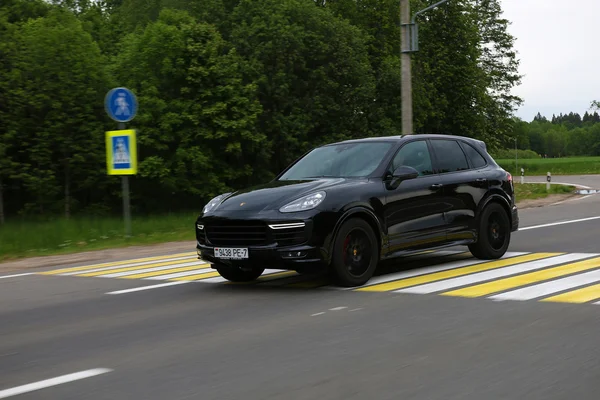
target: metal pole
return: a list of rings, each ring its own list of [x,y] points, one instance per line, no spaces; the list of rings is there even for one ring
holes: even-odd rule
[[[410,0],[400,0],[400,7],[401,29],[401,45],[402,49],[401,58],[401,81],[402,123],[402,134],[408,135],[413,133],[413,115],[412,92],[412,81],[411,58],[410,52],[406,51],[410,48],[411,39],[409,23],[410,21]]]
[[[518,174],[518,155],[517,142],[517,138],[515,138],[515,155],[516,171],[517,176]]]
[[[130,238],[131,234],[131,223],[130,202],[129,177],[126,175],[122,175],[122,190],[123,204],[123,208],[125,227],[125,236]],[[119,130],[125,130],[125,123],[119,123]]]

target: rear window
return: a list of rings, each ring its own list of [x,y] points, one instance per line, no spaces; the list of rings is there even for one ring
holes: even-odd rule
[[[453,140],[445,140],[447,139],[440,140],[436,139],[431,141],[432,146],[434,149],[438,163],[438,169],[440,173],[456,172],[459,171],[468,170],[468,164],[465,155],[457,141]]]
[[[465,143],[462,143],[463,145],[464,150],[466,154],[474,168],[479,168],[484,167],[487,163],[485,159],[474,147],[469,144]]]

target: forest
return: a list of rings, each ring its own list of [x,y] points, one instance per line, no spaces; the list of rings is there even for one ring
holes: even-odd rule
[[[540,158],[544,157],[553,158],[580,156],[600,156],[600,117],[598,113],[596,103],[592,102],[590,106],[590,112],[586,111],[582,117],[579,113],[572,112],[547,117],[538,113],[531,122],[515,119],[514,131],[519,157],[524,158]],[[514,158],[514,151],[515,143],[513,142],[512,150],[496,151],[493,155],[499,158]]]
[[[104,111],[104,96],[113,87],[124,86],[134,91],[139,102],[138,116],[126,126],[137,131],[139,173],[130,179],[132,212],[137,215],[200,210],[205,201],[217,194],[268,180],[308,149],[324,143],[358,137],[395,135],[401,132],[400,17],[398,0],[3,0],[0,6],[0,223],[12,219],[118,215],[122,211],[120,178],[106,174],[104,133],[117,127]],[[419,19],[420,49],[413,57],[413,86],[415,133],[440,133],[464,135],[484,140],[493,152],[517,147],[550,156],[599,153],[600,127],[597,114],[581,118],[570,114],[547,120],[541,116],[530,122],[520,121],[513,116],[522,100],[511,93],[520,82],[519,61],[499,0],[455,0],[428,12]],[[417,11],[433,3],[425,0],[412,0],[411,9]]]

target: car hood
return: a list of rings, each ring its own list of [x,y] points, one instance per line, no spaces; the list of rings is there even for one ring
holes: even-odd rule
[[[274,181],[235,192],[228,196],[220,205],[216,211],[259,211],[273,209],[277,209],[299,198],[317,191],[326,189],[344,184],[348,180],[341,178],[329,178],[323,179],[293,181]]]

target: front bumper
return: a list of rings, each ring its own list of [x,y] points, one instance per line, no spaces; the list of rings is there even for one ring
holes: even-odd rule
[[[274,211],[260,212],[215,212],[208,216],[200,216],[196,222],[197,249],[199,258],[209,263],[233,266],[245,269],[261,268],[303,271],[321,270],[329,264],[328,246],[337,217],[335,214],[316,210],[287,216]],[[225,259],[215,257],[214,248],[241,248],[248,249],[248,258],[240,259]],[[304,224],[302,228],[281,229],[281,225]],[[274,229],[274,225],[280,228]]]
[[[198,242],[197,249],[199,258],[211,264],[220,264],[237,267],[243,269],[250,269],[261,268],[291,270],[318,270],[324,268],[327,264],[319,248],[314,246],[303,245],[283,248],[273,247],[260,247],[234,246],[248,248],[248,258],[236,260],[224,259],[215,257],[214,250],[215,247],[226,247],[224,246],[216,246],[202,245]]]

